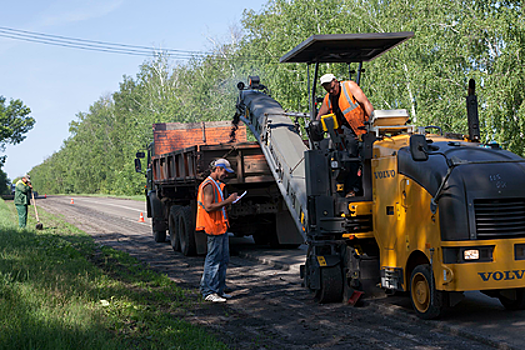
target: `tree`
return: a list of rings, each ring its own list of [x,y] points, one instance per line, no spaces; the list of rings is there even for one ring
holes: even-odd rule
[[[31,112],[30,108],[24,105],[22,101],[18,99],[16,100],[10,100],[9,105],[5,105],[6,98],[4,96],[0,96],[0,151],[4,151],[7,144],[16,145],[25,139],[25,134],[32,129],[35,123],[34,118],[28,116]],[[7,156],[0,156],[0,166],[4,164]]]
[[[18,99],[14,100],[10,100],[9,105],[5,105],[6,99],[4,96],[0,96],[0,149],[4,151],[6,144],[11,144],[16,145],[25,139],[25,134],[32,129],[35,123],[35,118],[28,116],[31,112],[30,108],[24,105],[22,101]]]

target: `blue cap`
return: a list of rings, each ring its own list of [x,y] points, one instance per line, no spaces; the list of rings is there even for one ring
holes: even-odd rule
[[[228,173],[234,173],[233,168],[232,170],[231,165],[228,160],[224,159],[221,158],[216,160],[214,165],[217,167],[221,167],[225,169]]]

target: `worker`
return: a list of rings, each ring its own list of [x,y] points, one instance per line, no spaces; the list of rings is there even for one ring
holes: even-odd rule
[[[16,184],[15,189],[14,203],[18,213],[19,219],[19,228],[25,228],[27,223],[28,206],[30,205],[30,198],[32,187],[29,174],[25,174]]]
[[[225,199],[224,194],[225,184],[222,182],[229,173],[234,173],[228,160],[220,158],[211,163],[211,174],[199,185],[197,200],[197,209],[196,230],[205,232],[207,239],[207,253],[204,265],[204,271],[200,283],[200,291],[206,301],[210,301],[214,303],[223,303],[232,296],[225,293],[225,288],[226,272],[229,261],[229,240],[228,235],[229,223],[226,211],[226,207],[234,202],[238,199],[238,194],[234,193]]]
[[[327,92],[322,105],[317,116],[318,120],[324,115],[332,113],[336,116],[339,125],[344,136],[345,146],[348,152],[351,157],[359,157],[358,136],[366,132],[360,128],[364,126],[364,122],[369,120],[374,108],[358,84],[353,81],[338,81],[334,74],[325,74],[320,79],[320,83]],[[359,167],[359,163],[351,163],[350,175],[345,183],[345,189],[346,197],[353,197],[361,191],[361,182],[358,175]]]

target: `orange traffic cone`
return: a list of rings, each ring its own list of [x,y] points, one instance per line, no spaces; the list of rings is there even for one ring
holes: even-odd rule
[[[139,222],[145,222],[144,217],[142,212],[140,213],[140,217],[138,221]]]
[[[74,204],[74,200],[72,198],[70,204]]]

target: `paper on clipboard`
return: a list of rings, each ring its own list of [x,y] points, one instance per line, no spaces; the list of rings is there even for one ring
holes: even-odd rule
[[[237,203],[237,202],[247,194],[247,191],[244,191],[234,202],[233,200],[233,204]]]

